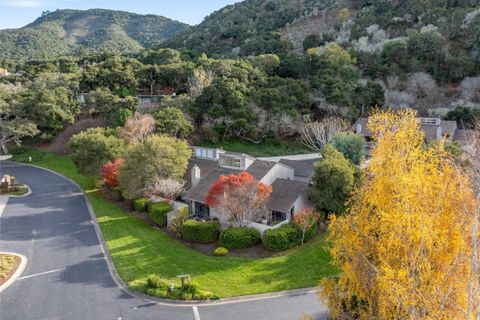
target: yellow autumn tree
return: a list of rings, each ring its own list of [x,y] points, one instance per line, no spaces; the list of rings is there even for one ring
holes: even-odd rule
[[[467,313],[468,303],[468,287],[471,265],[470,261],[472,249],[471,240],[475,199],[467,176],[460,171],[442,150],[442,144],[435,149],[424,147],[424,136],[412,110],[377,112],[370,117],[369,128],[374,135],[376,143],[369,166],[365,169],[362,182],[355,191],[349,204],[349,212],[346,216],[333,219],[329,228],[333,261],[340,271],[338,278],[323,281],[320,296],[327,299],[332,319],[474,319]]]

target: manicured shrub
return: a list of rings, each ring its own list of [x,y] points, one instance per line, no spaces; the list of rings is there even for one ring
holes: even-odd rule
[[[210,243],[216,240],[218,236],[219,222],[217,221],[204,221],[206,222],[192,220],[188,220],[183,224],[182,231],[182,235],[183,239],[190,242],[199,243]]]
[[[229,250],[227,248],[221,247],[219,247],[214,250],[214,254],[217,256],[221,256],[225,255],[229,253]]]
[[[288,224],[284,225],[277,229],[269,229],[264,232],[262,242],[266,249],[273,251],[281,251],[289,249],[301,244],[301,234],[299,229],[293,225]]]
[[[142,212],[146,212],[148,208],[149,203],[149,199],[147,198],[140,198],[133,201],[133,207],[135,211]]]
[[[167,214],[173,210],[172,206],[169,204],[165,202],[157,202],[159,203],[154,203],[150,204],[149,209],[150,216],[153,222],[160,226],[166,226],[167,222]]]
[[[253,228],[243,227],[238,228],[232,227],[221,232],[219,239],[219,243],[221,246],[229,249],[246,248],[252,247],[256,245],[261,242],[261,239],[259,231]]]

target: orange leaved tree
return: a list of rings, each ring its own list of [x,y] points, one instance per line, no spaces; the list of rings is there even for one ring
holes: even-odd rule
[[[120,169],[123,164],[123,159],[116,159],[112,162],[109,162],[105,164],[101,167],[101,175],[105,183],[108,187],[114,187],[118,186],[119,182],[118,180],[120,173]]]
[[[349,203],[349,213],[345,216],[332,219],[329,229],[333,262],[340,272],[337,279],[323,280],[320,296],[327,299],[331,317],[338,319],[473,319],[473,315],[468,313],[468,286],[470,278],[472,243],[472,230],[474,222],[475,199],[469,179],[449,158],[442,148],[442,143],[435,149],[425,147],[423,133],[415,117],[415,111],[406,110],[397,112],[377,112],[370,117],[369,128],[374,135],[376,145],[369,165],[362,176],[362,180]]]
[[[257,221],[260,217],[266,213],[266,205],[272,190],[270,186],[260,182],[246,172],[237,174],[221,175],[218,180],[214,182],[206,197],[205,201],[209,207],[214,209],[221,213],[225,216],[237,226],[244,226],[249,221]]]
[[[305,236],[306,232],[309,230],[318,222],[320,215],[316,210],[307,208],[304,208],[294,216],[294,222],[299,228],[301,230],[302,236],[301,244],[303,245],[304,244]]]

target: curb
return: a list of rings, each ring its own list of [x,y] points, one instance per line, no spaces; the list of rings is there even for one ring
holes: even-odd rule
[[[24,256],[20,254],[9,252],[0,252],[0,254],[4,254],[13,255],[18,257],[22,260],[21,261],[18,267],[14,273],[6,282],[1,285],[0,286],[0,294],[4,291],[14,283],[21,275],[24,271],[27,265],[28,261],[28,259]]]
[[[14,198],[23,198],[28,196],[32,194],[33,192],[31,188],[27,185],[25,184],[21,184],[28,189],[27,193],[26,193],[22,195],[9,195],[9,197]]]
[[[31,166],[54,174],[67,180],[79,189],[82,194],[88,209],[100,246],[105,258],[110,275],[117,286],[125,293],[133,297],[146,302],[167,306],[189,307],[202,306],[212,306],[217,305],[238,303],[258,300],[271,299],[282,297],[296,296],[318,292],[318,288],[314,287],[267,293],[249,295],[234,297],[222,298],[218,300],[214,300],[200,301],[201,300],[191,301],[173,300],[154,297],[138,292],[130,290],[124,281],[119,276],[113,262],[102,233],[92,206],[83,189],[73,180],[59,173],[52,170],[35,165],[9,161],[22,166]]]

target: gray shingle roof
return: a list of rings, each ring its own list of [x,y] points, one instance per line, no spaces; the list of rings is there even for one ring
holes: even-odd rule
[[[299,177],[310,179],[313,173],[313,164],[321,159],[319,157],[318,159],[298,160],[294,160],[282,159],[278,162],[285,165],[286,165],[294,169],[294,176]]]
[[[189,189],[191,186],[191,171],[195,164],[199,167],[200,171],[201,179],[202,179],[207,176],[213,171],[218,168],[218,166],[217,162],[209,160],[205,160],[196,158],[193,158],[189,159],[188,167],[186,172],[184,178],[186,182],[186,189]]]
[[[307,183],[298,181],[283,179],[276,179],[272,185],[272,192],[270,196],[268,207],[271,210],[288,213],[291,208],[296,200],[304,193],[308,185]]]
[[[253,176],[256,180],[260,180],[274,167],[276,163],[275,162],[259,160],[255,160],[247,169],[246,171]]]
[[[223,168],[217,168],[209,173],[206,177],[202,177],[198,184],[194,187],[188,190],[183,197],[183,199],[196,201],[204,203],[207,195],[213,183],[222,175],[227,175],[233,173],[239,173],[243,171]]]

